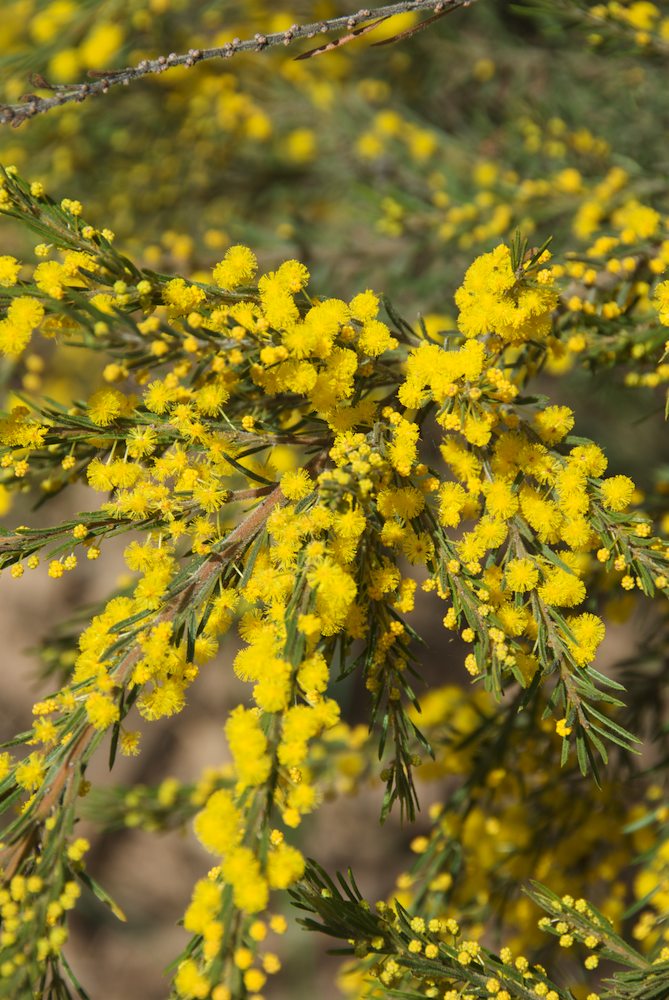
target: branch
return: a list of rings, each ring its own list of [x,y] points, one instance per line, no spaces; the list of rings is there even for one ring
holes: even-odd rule
[[[221,549],[212,551],[208,560],[203,563],[188,584],[170,599],[155,619],[155,624],[171,620],[190,604],[194,595],[202,592],[214,576],[221,575],[221,566],[236,559],[245,545],[252,541],[264,527],[269,516],[275,508],[288,502],[279,485],[273,487],[265,499],[250,510],[243,519],[227,536]],[[7,845],[5,852],[6,861],[3,867],[0,854],[0,870],[3,882],[8,882],[18,870],[33,844],[38,824],[45,820],[62,795],[72,794],[81,779],[80,768],[99,731],[87,723],[76,737],[41,798],[30,818],[30,825],[14,845]],[[136,643],[126,654],[114,673],[115,686],[120,687],[125,683],[142,654],[141,647]],[[327,462],[327,454],[318,454],[303,467],[310,473],[317,473]],[[266,490],[249,490],[248,495],[259,496]]]
[[[80,766],[99,731],[88,723],[78,735],[60,764],[30,818],[30,825],[13,847],[7,846],[5,863],[1,866],[3,882],[8,882],[19,869],[22,862],[30,850],[39,824],[47,818],[63,793],[71,792],[81,779]],[[188,605],[194,592],[200,590],[215,576],[221,574],[221,564],[236,558],[241,547],[255,537],[264,524],[274,507],[286,501],[278,485],[264,501],[252,509],[245,518],[227,537],[225,547],[220,551],[211,553],[211,557],[203,564],[184,590],[179,591],[165,606],[155,620],[155,624],[170,620]],[[142,653],[141,648],[136,644],[128,651],[114,674],[114,680],[117,687],[125,684]]]
[[[257,33],[253,38],[242,41],[238,37],[220,47],[204,49],[191,49],[186,53],[178,54],[174,53],[151,60],[143,60],[136,66],[101,74],[90,72],[96,79],[85,83],[62,85],[50,85],[40,75],[32,78],[36,86],[53,90],[54,96],[43,98],[30,94],[23,98],[22,103],[11,105],[0,105],[0,124],[11,124],[17,126],[29,119],[54,108],[73,102],[81,103],[89,97],[107,93],[113,86],[124,85],[152,74],[159,74],[173,67],[191,67],[206,60],[231,57],[241,52],[257,52],[280,45],[286,46],[303,38],[310,39],[320,34],[343,30],[352,33],[360,26],[372,21],[382,21],[396,14],[424,12],[430,11],[439,16],[452,9],[470,5],[476,0],[403,0],[373,9],[362,9],[356,13],[304,25],[294,25],[285,31],[266,34]]]

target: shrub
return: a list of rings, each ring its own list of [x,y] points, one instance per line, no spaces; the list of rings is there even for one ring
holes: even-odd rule
[[[584,370],[608,386],[604,434],[620,450],[622,393],[653,389],[668,379],[662,354],[669,318],[666,185],[649,163],[623,167],[607,142],[553,117],[544,132],[516,115],[526,176],[522,179],[503,149],[472,169],[466,134],[461,141],[460,202],[432,160],[448,143],[439,125],[411,120],[409,109],[368,111],[351,168],[360,178],[350,202],[329,207],[318,233],[319,186],[333,164],[318,156],[319,135],[291,119],[279,90],[276,147],[304,185],[307,225],[319,281],[294,254],[260,269],[252,239],[226,246],[219,222],[202,236],[211,259],[174,233],[159,252],[135,230],[125,193],[103,213],[104,196],[122,180],[118,163],[99,183],[90,216],[75,183],[64,198],[14,164],[1,168],[0,205],[7,242],[0,257],[0,350],[6,359],[7,403],[0,425],[2,497],[15,522],[0,535],[0,564],[11,577],[45,571],[56,587],[84,559],[96,561],[125,533],[128,577],[95,609],[87,609],[42,644],[48,690],[0,756],[0,793],[4,810],[0,993],[7,996],[86,997],[66,956],[69,918],[84,890],[124,915],[85,863],[90,844],[76,829],[81,816],[103,827],[127,824],[154,831],[189,825],[216,865],[196,882],[182,920],[190,939],[171,969],[170,997],[257,997],[282,965],[267,936],[286,930],[280,895],[291,900],[290,920],[344,942],[343,989],[355,996],[472,998],[669,997],[667,740],[661,657],[666,656],[669,579],[665,473],[652,444],[640,448],[644,490],[590,438],[579,414]],[[200,671],[230,670],[245,692],[222,724],[230,759],[186,783],[167,778],[155,787],[95,791],[85,774],[94,754],[137,756],[145,726],[183,712]],[[423,795],[435,800],[410,842],[415,861],[375,906],[361,894],[355,856],[336,881],[316,858],[306,820],[328,798],[383,787],[380,815],[415,824]],[[665,50],[669,23],[653,4],[564,4],[532,7],[535,37],[586,37],[613,64],[631,44],[652,69]],[[368,12],[329,25],[345,32],[338,51],[309,50],[296,71],[283,54],[267,69],[324,107],[361,95],[373,106],[383,81],[357,77],[364,54],[343,54],[376,16]],[[375,201],[376,239],[392,241],[405,273],[398,287],[369,289],[372,265],[353,278],[333,272],[329,252],[354,234],[358,201],[382,173],[385,156],[393,192]],[[51,71],[67,74],[78,59],[105,74],[91,88],[113,89],[125,74],[104,68],[124,43],[125,29],[77,22],[72,13],[73,46],[51,54]],[[14,122],[77,98],[104,124],[104,107],[71,82],[0,112]],[[261,129],[262,110],[232,77],[223,83],[218,115],[238,113],[229,131]],[[609,624],[625,619],[642,638],[627,664],[597,657]],[[193,86],[185,121],[201,129],[214,63],[177,84],[175,108]],[[187,160],[189,173],[175,210],[187,220],[195,170],[209,188],[203,148],[166,164],[163,195]],[[385,41],[408,43],[428,7],[435,21],[463,4],[420,3],[402,25],[384,20]],[[442,663],[451,651],[452,677],[426,666],[419,617]],[[343,694],[356,677],[370,729],[360,730]],[[53,3],[30,22],[37,37],[61,17]],[[429,306],[414,319],[401,300],[403,288],[414,303],[423,290]],[[496,67],[480,55],[474,71],[484,87]],[[487,12],[489,16],[508,33],[522,29],[507,15]],[[189,75],[208,54],[194,47],[185,59]],[[280,23],[278,40],[299,41],[301,30]],[[266,48],[276,39],[259,34],[241,51]],[[88,155],[104,147],[105,132],[92,130]],[[410,42],[439,53],[440,34]],[[428,279],[408,265],[418,246]],[[57,512],[47,521],[29,512],[31,503]],[[234,627],[243,643],[236,654],[224,638]],[[251,183],[239,193],[254,212]],[[561,237],[554,251],[545,217]],[[453,315],[443,288],[455,287]],[[434,243],[454,249],[446,263]],[[182,32],[184,5],[173,7]]]

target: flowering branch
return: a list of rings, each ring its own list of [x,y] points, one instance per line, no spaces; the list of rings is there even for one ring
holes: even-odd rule
[[[171,621],[183,611],[197,595],[207,588],[213,577],[221,574],[221,566],[235,560],[246,545],[252,541],[264,527],[269,516],[276,507],[288,503],[280,485],[255,490],[239,491],[236,499],[265,496],[227,536],[221,549],[212,552],[210,558],[201,564],[185,585],[176,592],[156,618],[156,624]],[[90,724],[84,727],[76,737],[31,817],[30,825],[20,838],[2,866],[3,876],[6,880],[13,877],[31,846],[37,824],[45,820],[63,792],[70,795],[81,779],[80,765],[86,760],[89,752],[95,748],[98,731]],[[121,686],[126,682],[137,662],[143,654],[140,646],[135,644],[128,651],[115,675],[116,686]],[[311,473],[320,471],[325,463],[325,454],[319,453],[306,464],[305,469]]]
[[[300,39],[310,39],[319,34],[329,33],[343,30],[352,33],[360,26],[373,21],[380,22],[395,15],[409,12],[416,13],[431,11],[437,16],[463,6],[468,6],[476,0],[402,0],[373,9],[363,8],[354,14],[337,17],[304,25],[293,25],[285,31],[266,34],[258,33],[252,38],[244,40],[236,38],[220,47],[193,49],[181,54],[172,53],[152,59],[144,59],[136,66],[101,74],[90,72],[96,78],[83,84],[51,85],[39,75],[32,77],[35,86],[53,91],[53,96],[45,98],[32,94],[26,95],[20,104],[0,105],[0,124],[11,124],[17,126],[29,119],[57,107],[74,102],[81,103],[89,97],[107,93],[110,88],[121,84],[127,86],[131,82],[149,75],[162,73],[168,69],[179,66],[189,68],[200,62],[212,59],[225,58],[244,52],[258,52],[280,45],[286,46]]]
[[[193,596],[209,583],[213,575],[220,574],[221,563],[235,559],[239,553],[240,547],[252,540],[262,528],[273,509],[286,501],[278,485],[263,501],[252,509],[241,523],[228,535],[224,548],[201,565],[184,589],[178,591],[156,619],[156,624],[173,619],[176,614],[188,605]],[[29,827],[21,836],[16,845],[7,855],[6,861],[2,868],[5,880],[13,877],[31,846],[37,824],[45,820],[63,792],[70,790],[79,783],[81,776],[79,765],[85,761],[88,751],[92,748],[98,732],[93,725],[86,725],[74,740],[70,749],[58,768],[51,782],[32,815]],[[135,645],[128,652],[115,677],[116,685],[122,685],[128,678],[137,661],[142,655],[141,647]],[[315,464],[320,458],[311,463],[312,468]]]

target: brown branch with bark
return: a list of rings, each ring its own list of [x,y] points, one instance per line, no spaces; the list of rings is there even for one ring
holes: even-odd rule
[[[287,46],[301,39],[311,39],[318,35],[341,31],[348,33],[334,42],[310,51],[296,58],[306,58],[348,43],[394,15],[406,13],[432,13],[422,24],[426,26],[452,10],[468,6],[477,0],[401,0],[375,9],[364,8],[355,13],[303,25],[294,24],[285,31],[265,34],[256,33],[254,37],[244,40],[236,38],[220,47],[193,49],[181,54],[173,53],[153,59],[144,59],[137,66],[102,73],[90,71],[91,80],[81,83],[62,85],[52,85],[37,73],[31,78],[33,86],[52,91],[50,98],[28,93],[18,104],[0,104],[0,124],[19,125],[33,117],[69,103],[81,103],[90,97],[105,94],[113,87],[130,83],[150,75],[160,74],[174,67],[191,67],[206,60],[227,59],[239,53],[259,52],[277,46]],[[416,32],[399,33],[391,41],[398,41]]]

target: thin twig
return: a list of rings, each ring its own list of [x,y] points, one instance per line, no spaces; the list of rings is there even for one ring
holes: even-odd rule
[[[397,43],[411,38],[433,24],[438,20],[464,6],[469,6],[469,0],[460,0],[460,2],[453,3],[449,7],[435,13],[416,25],[391,37],[375,43],[372,43],[372,47],[379,47]]]
[[[326,53],[349,43],[360,37],[364,34],[374,30],[379,25],[388,18],[384,17],[369,23],[335,39],[315,48],[309,50],[295,57],[295,61],[302,61]]]
[[[470,5],[474,0],[447,0],[403,0],[373,9],[364,8],[355,13],[304,25],[294,25],[285,31],[266,34],[256,33],[253,38],[244,40],[236,38],[220,47],[190,50],[186,53],[173,53],[153,59],[142,60],[137,66],[95,74],[95,79],[84,83],[72,84],[57,87],[49,84],[40,75],[32,78],[37,86],[52,90],[53,96],[43,98],[33,94],[27,95],[20,104],[0,105],[0,124],[11,124],[17,126],[29,119],[57,107],[73,102],[81,103],[89,97],[107,93],[114,86],[125,85],[149,75],[162,73],[174,67],[191,67],[206,60],[231,57],[242,52],[258,52],[280,45],[287,46],[300,39],[311,39],[318,35],[342,30],[351,33],[359,26],[371,21],[383,20],[396,14],[430,12],[440,15],[449,9]]]

